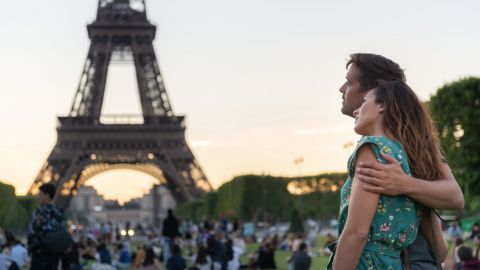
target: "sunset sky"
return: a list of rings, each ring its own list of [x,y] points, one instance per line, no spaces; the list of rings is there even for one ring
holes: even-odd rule
[[[398,62],[406,71],[408,82],[425,101],[443,84],[467,76],[480,76],[480,21],[478,17],[480,2],[471,0],[449,1],[379,1],[260,0],[147,0],[147,15],[158,28],[154,47],[175,113],[187,116],[187,140],[214,187],[218,187],[235,176],[247,173],[282,175],[315,174],[328,171],[344,171],[349,153],[353,149],[344,146],[358,139],[353,130],[353,120],[340,114],[341,96],[338,90],[345,78],[345,63],[352,52],[368,52],[382,54]],[[85,25],[95,19],[97,0],[72,1],[58,0],[43,1],[27,0],[23,1],[4,1],[0,10],[0,35],[2,39],[0,71],[1,85],[0,114],[2,127],[0,135],[0,180],[15,185],[18,194],[25,194],[56,141],[56,115],[67,115],[75,93],[89,44]],[[107,82],[103,113],[140,114],[140,105],[132,66],[111,66]],[[155,180],[140,172],[117,170],[96,176],[88,182],[109,198],[125,199],[144,193]],[[297,167],[293,161],[303,157],[304,163]]]

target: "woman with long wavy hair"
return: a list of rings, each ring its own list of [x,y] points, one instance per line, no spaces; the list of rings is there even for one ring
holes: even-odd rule
[[[401,257],[401,251],[410,245],[415,239],[420,228],[429,241],[438,242],[437,259],[445,256],[447,248],[441,236],[438,220],[429,210],[406,196],[388,196],[371,193],[362,189],[355,173],[356,165],[361,162],[386,162],[380,153],[388,154],[398,161],[405,173],[429,180],[438,179],[442,160],[438,145],[437,136],[433,122],[427,110],[410,87],[400,80],[385,81],[381,79],[375,88],[366,93],[361,107],[354,112],[355,120],[355,132],[363,136],[350,158],[348,164],[349,177],[341,190],[341,202],[338,228],[339,240],[335,251],[330,260],[329,269],[405,269]]]

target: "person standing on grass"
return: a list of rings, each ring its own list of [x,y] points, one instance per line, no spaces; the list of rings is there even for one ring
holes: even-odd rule
[[[174,216],[173,211],[172,209],[168,209],[167,213],[167,217],[163,222],[162,235],[163,233],[163,258],[164,262],[167,262],[171,255],[170,251],[176,237],[180,236],[179,227],[179,223],[178,219]]]
[[[310,270],[312,261],[310,256],[308,255],[307,246],[305,243],[301,243],[299,247],[297,252],[293,255],[293,270]]]
[[[40,206],[36,209],[32,215],[27,236],[28,240],[28,250],[32,253],[30,270],[56,270],[59,263],[60,256],[49,251],[42,242],[42,237],[49,233],[55,232],[66,229],[66,225],[64,219],[62,210],[52,203],[56,193],[56,187],[51,183],[47,183],[40,186],[38,197]]]

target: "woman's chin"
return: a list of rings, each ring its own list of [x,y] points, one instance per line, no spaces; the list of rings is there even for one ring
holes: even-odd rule
[[[358,135],[367,136],[369,135],[367,131],[363,129],[362,128],[361,126],[357,125],[355,125],[354,130],[354,132],[358,134]]]

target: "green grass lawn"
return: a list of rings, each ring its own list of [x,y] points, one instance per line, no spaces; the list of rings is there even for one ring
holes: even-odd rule
[[[288,251],[281,251],[277,250],[275,253],[275,259],[276,265],[278,270],[287,270],[287,259],[292,253]],[[328,262],[329,256],[324,256],[316,255],[312,257],[312,265],[311,269],[325,269]],[[240,259],[242,264],[247,264],[249,256],[256,251],[259,247],[259,243],[248,243],[247,246],[247,251],[242,255]],[[318,237],[316,246],[313,249],[314,251],[318,251],[320,247],[323,247],[325,239],[324,237]],[[472,240],[466,240],[464,244],[473,248],[474,246]],[[452,245],[451,241],[448,241],[448,245],[450,250],[449,254],[451,254]],[[186,254],[186,250],[183,250],[185,256]],[[131,268],[131,270],[136,270],[135,268]]]

